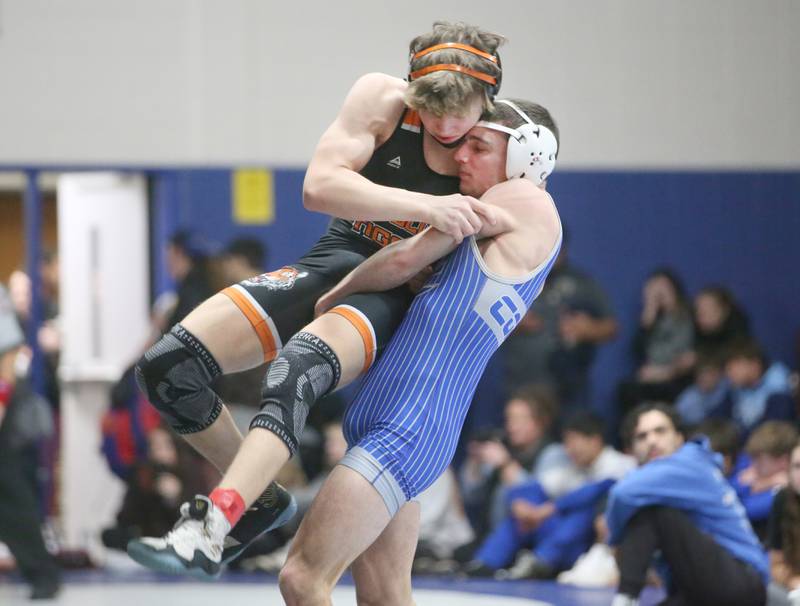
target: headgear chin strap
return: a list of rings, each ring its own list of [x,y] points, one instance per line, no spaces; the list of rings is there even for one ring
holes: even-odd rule
[[[525,120],[524,124],[516,128],[510,128],[503,125],[485,121],[479,121],[476,126],[487,128],[509,134],[507,151],[506,172],[507,179],[518,178],[527,178],[539,186],[555,168],[558,145],[556,138],[552,131],[544,126],[536,124],[512,102],[507,100],[496,100],[495,103],[502,103],[510,107]]]

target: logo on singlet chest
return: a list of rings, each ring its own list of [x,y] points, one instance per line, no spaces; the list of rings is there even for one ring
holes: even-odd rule
[[[527,310],[527,305],[512,286],[488,280],[485,284],[474,306],[476,312],[493,333],[499,343],[503,342],[508,335],[517,325]]]

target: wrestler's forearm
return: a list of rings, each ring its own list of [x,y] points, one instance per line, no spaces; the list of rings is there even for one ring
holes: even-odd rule
[[[389,290],[406,283],[424,268],[453,250],[458,245],[451,237],[436,230],[430,228],[412,238],[396,242],[377,252],[362,263],[342,280],[331,292],[332,297],[339,299],[356,292],[375,292]]]

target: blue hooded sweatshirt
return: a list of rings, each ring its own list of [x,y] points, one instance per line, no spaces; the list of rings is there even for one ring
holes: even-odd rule
[[[611,489],[606,512],[610,534],[609,543],[613,545],[620,543],[626,523],[642,508],[650,506],[665,506],[680,510],[687,514],[698,529],[710,536],[734,557],[753,566],[767,582],[769,578],[768,560],[755,535],[735,491],[722,474],[722,457],[710,450],[707,438],[701,437],[687,443],[672,455],[656,459],[630,472]]]

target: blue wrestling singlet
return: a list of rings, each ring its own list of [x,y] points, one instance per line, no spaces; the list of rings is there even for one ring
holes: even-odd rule
[[[541,290],[560,249],[560,236],[547,259],[529,275],[514,279],[496,275],[485,264],[474,237],[466,238],[423,287],[380,359],[367,375],[345,415],[344,432],[350,449],[341,463],[364,475],[382,495],[392,516],[406,502],[431,485],[450,463],[474,391],[490,357],[519,322]]]

